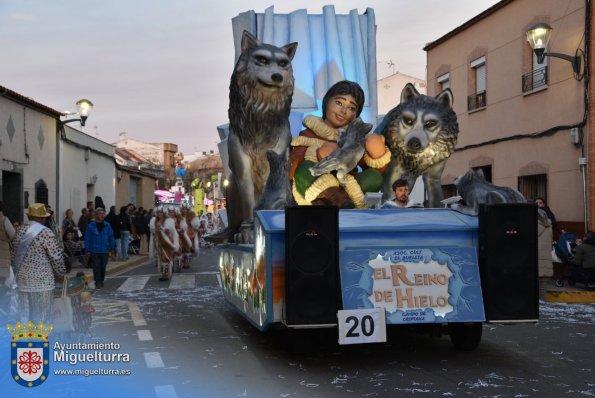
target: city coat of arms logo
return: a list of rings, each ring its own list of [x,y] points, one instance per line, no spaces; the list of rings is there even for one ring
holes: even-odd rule
[[[41,322],[36,325],[30,321],[24,325],[20,322],[13,326],[8,324],[8,330],[12,336],[11,343],[11,370],[12,378],[19,384],[26,387],[34,387],[39,385],[45,381],[49,374],[49,335],[53,329],[52,325],[45,325]]]

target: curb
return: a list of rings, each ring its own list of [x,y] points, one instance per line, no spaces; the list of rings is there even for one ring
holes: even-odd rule
[[[545,293],[545,301],[550,302],[564,303],[583,304],[590,304],[595,303],[595,291],[569,290],[547,290]]]
[[[106,276],[108,276],[125,270],[132,267],[151,260],[148,256],[133,256],[128,261],[115,263],[111,261],[108,262],[106,269]],[[74,277],[78,272],[83,271],[86,275],[90,274],[94,274],[92,268],[88,268],[76,267],[71,270],[67,276],[70,277]]]
[[[150,260],[149,256],[138,256],[140,257],[132,258],[128,261],[117,264],[110,265],[108,262],[108,266],[106,269],[106,276],[119,272],[125,269],[142,263]]]

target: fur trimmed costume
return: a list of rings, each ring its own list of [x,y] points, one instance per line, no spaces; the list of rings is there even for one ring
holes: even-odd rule
[[[366,151],[359,164],[364,170],[357,174],[355,169],[345,176],[343,181],[338,180],[334,174],[326,173],[317,178],[312,176],[308,169],[323,159],[320,149],[327,143],[337,143],[341,131],[327,125],[322,118],[310,115],[303,120],[303,124],[306,129],[301,132],[298,137],[294,137],[291,143],[292,149],[290,154],[291,164],[290,178],[292,182],[292,192],[297,205],[309,205],[329,188],[342,189],[357,208],[364,208],[364,192],[378,192],[382,187],[382,173],[390,161],[390,153],[387,147],[368,136],[366,142]],[[372,156],[372,152],[377,156]]]

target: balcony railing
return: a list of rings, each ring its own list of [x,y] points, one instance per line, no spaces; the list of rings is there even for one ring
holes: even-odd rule
[[[468,111],[470,111],[485,107],[487,103],[487,95],[485,89],[484,91],[470,95],[468,97]]]
[[[541,67],[543,68],[536,69],[522,76],[522,92],[525,93],[547,85],[548,81],[548,66]]]

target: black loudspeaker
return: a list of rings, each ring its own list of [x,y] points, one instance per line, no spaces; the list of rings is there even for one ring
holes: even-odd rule
[[[539,299],[537,229],[537,207],[533,204],[524,203],[520,204],[505,204],[481,205],[479,212],[479,265],[486,320],[490,322],[510,322],[537,321],[539,317]]]
[[[310,206],[286,207],[285,214],[285,319],[287,326],[312,325],[328,325],[337,323],[337,310],[341,309],[341,292],[339,287],[338,244],[338,209],[334,207]]]

